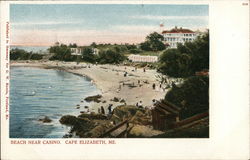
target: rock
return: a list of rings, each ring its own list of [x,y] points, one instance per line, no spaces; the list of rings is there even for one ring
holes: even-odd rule
[[[76,106],[76,109],[80,109],[79,105],[77,108]]]
[[[77,120],[78,122],[77,117],[70,115],[64,115],[66,116],[62,116],[59,121],[61,124],[68,125],[73,125],[77,124]]]
[[[148,126],[140,125],[135,125],[131,130],[129,133],[129,138],[130,136],[133,137],[149,137],[157,135],[164,133],[164,132],[156,130],[154,130]]]
[[[147,116],[149,115],[145,112],[144,113],[141,111],[137,111],[135,115],[131,118],[130,123],[142,125],[151,125],[151,116]]]
[[[127,118],[131,118],[138,110],[141,110],[132,105],[123,105],[119,106],[118,105],[115,109],[114,107],[112,118],[111,116],[111,120],[115,122],[116,123],[118,123],[122,121]]]
[[[103,124],[102,124],[95,127],[91,130],[89,132],[85,133],[85,136],[91,138],[97,138],[101,136],[103,134],[109,129],[115,126],[108,122]]]
[[[96,95],[94,96],[90,96],[85,98],[84,100],[88,102],[95,101],[93,102],[98,102],[99,104],[100,100],[99,99],[103,96],[101,95]]]
[[[80,106],[78,103],[76,106]]]
[[[85,109],[89,108],[89,106],[84,106]]]
[[[107,116],[105,115],[93,112],[90,113],[92,114],[88,114],[84,113],[78,116],[78,118],[87,118],[91,120],[106,120],[107,118]]]
[[[45,116],[44,118],[39,119],[39,121],[42,121],[44,123],[50,123],[52,121],[49,117]]]
[[[118,102],[120,101],[120,98],[114,97],[115,98],[111,99],[111,101]]]
[[[106,103],[106,100],[105,100],[103,101],[102,102],[102,103]]]
[[[125,101],[126,100],[122,99],[121,98],[120,103],[125,103]]]

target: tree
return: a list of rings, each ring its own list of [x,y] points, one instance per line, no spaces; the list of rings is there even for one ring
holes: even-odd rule
[[[62,44],[61,45],[57,44],[53,46],[52,45],[49,49],[49,52],[55,54],[49,59],[52,60],[56,60],[67,61],[71,61],[72,59],[70,48],[66,45]]]
[[[98,45],[94,42],[92,42],[90,46],[96,48],[97,46]]]
[[[199,37],[193,42],[188,42],[183,45],[179,43],[177,49],[168,49],[160,56],[158,72],[159,71],[164,74],[169,76],[178,78],[180,77],[185,79],[184,83],[179,86],[174,86],[166,93],[165,100],[169,101],[174,104],[178,106],[182,107],[180,114],[180,117],[183,119],[194,115],[200,113],[207,111],[209,107],[209,76],[195,76],[195,72],[209,69],[209,33],[206,34]]]
[[[140,44],[140,48],[145,51],[152,51],[151,45],[149,41],[146,41]]]
[[[105,51],[101,51],[99,54],[99,58],[98,59],[99,63],[103,64],[108,63],[113,64],[117,64],[125,60],[126,59],[124,55],[123,54],[119,52],[115,52],[114,50],[110,49],[109,49]]]
[[[96,56],[94,54],[92,49],[88,47],[86,48],[84,48],[82,52],[82,59],[87,62],[94,63],[96,60]]]
[[[75,43],[71,44],[70,42],[69,47],[72,48],[77,48],[77,44]]]
[[[180,118],[183,119],[202,112],[208,111],[209,105],[209,78],[206,76],[194,76],[186,79],[182,85],[178,87],[178,86],[173,87],[165,96],[165,100],[169,101],[174,104],[178,106],[182,107],[180,114]]]
[[[15,49],[11,49],[10,52],[10,60],[38,60],[42,59],[44,55],[43,54],[39,54],[31,52],[28,52],[22,49],[14,48]]]
[[[160,51],[165,49],[166,48],[163,42],[162,42],[164,39],[164,37],[160,34],[156,32],[154,32],[152,33],[146,37],[146,41],[142,43],[141,44],[141,48],[142,50],[151,51],[151,50],[154,51]]]
[[[197,39],[193,42],[186,42],[183,46],[182,44],[178,44],[177,49],[170,49],[166,50],[160,57],[159,62],[158,72],[159,71],[162,73],[176,78],[180,77],[182,78],[194,75],[195,73],[199,71],[206,70],[209,68],[209,35],[208,33],[204,35],[197,37]]]

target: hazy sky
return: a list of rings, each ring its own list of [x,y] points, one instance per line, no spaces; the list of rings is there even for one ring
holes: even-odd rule
[[[100,43],[139,43],[143,41],[146,35],[154,31],[160,32],[159,24],[164,22],[164,29],[170,29],[176,26],[185,28],[189,28],[194,30],[199,29],[203,30],[208,27],[208,5],[127,5],[119,5],[103,4],[99,5],[89,4],[78,4],[74,5],[64,4],[57,5],[53,4],[45,5],[44,4],[38,5],[11,4],[10,9],[11,35],[11,45],[35,45],[37,46],[54,44],[57,41],[68,44],[69,43],[76,43],[80,45],[86,45],[93,42]]]

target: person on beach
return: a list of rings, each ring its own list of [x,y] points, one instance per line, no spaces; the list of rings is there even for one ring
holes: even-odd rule
[[[154,91],[156,86],[154,82],[152,86],[152,87]]]
[[[105,114],[105,111],[103,106],[101,106],[101,114]]]
[[[138,80],[138,84],[140,84],[140,80]]]
[[[127,76],[127,72],[125,72],[124,75],[125,78]]]
[[[108,108],[109,114],[112,114],[112,104],[109,104]]]
[[[101,109],[99,107],[98,109],[98,114],[102,113],[101,112]]]
[[[143,72],[146,72],[145,66],[143,69]]]
[[[138,104],[138,108],[143,108],[143,105],[141,100]]]

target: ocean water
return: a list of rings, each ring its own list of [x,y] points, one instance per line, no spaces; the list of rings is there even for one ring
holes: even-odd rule
[[[86,97],[92,95],[98,94],[101,92],[95,86],[91,84],[90,79],[62,71],[49,69],[44,69],[28,67],[11,67],[10,94],[10,138],[62,138],[71,128],[60,124],[59,119],[64,115],[79,115],[81,111],[85,111],[87,110],[83,107],[90,104],[81,101]],[[42,117],[47,116],[53,121],[50,123],[43,123],[38,120]],[[80,103],[80,109],[75,108]]]

